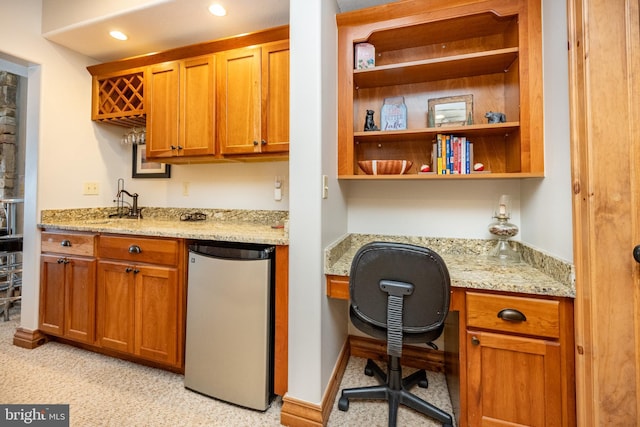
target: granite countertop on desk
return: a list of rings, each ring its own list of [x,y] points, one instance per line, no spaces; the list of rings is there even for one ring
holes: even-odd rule
[[[523,262],[512,264],[502,263],[488,255],[495,244],[495,240],[438,238],[374,235],[366,234],[348,234],[325,249],[325,274],[329,275],[348,276],[351,264],[357,250],[366,243],[374,241],[387,241],[407,243],[430,248],[435,251],[444,259],[450,274],[452,287],[458,287],[470,289],[480,289],[575,298],[575,285],[573,265],[538,251],[518,242],[514,242],[522,254]]]
[[[288,221],[288,211],[233,210],[170,208],[143,208],[143,219],[133,219],[113,217],[108,216],[116,212],[115,208],[89,208],[83,209],[43,210],[38,228],[52,230],[64,230],[153,236],[252,243],[282,245],[289,245],[288,231],[285,225]],[[180,221],[181,215],[197,213],[206,213],[206,219],[202,221]]]

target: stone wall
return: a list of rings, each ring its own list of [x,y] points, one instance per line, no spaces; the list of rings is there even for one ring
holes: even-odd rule
[[[0,199],[18,197],[16,161],[17,140],[16,131],[16,106],[19,76],[13,74],[5,71],[0,71]],[[3,209],[0,209],[0,217],[2,227],[5,227],[5,215]]]

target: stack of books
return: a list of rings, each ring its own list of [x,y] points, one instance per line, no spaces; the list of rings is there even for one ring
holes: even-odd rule
[[[433,145],[432,154],[433,171],[440,175],[451,174],[469,174],[473,172],[473,143],[463,136],[450,135],[446,134],[437,134],[436,141]]]

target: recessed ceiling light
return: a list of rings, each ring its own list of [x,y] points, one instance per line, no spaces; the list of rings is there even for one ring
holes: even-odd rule
[[[225,16],[227,13],[225,9],[222,5],[218,4],[212,4],[209,8],[210,13],[211,13],[216,16]]]
[[[111,37],[112,37],[118,40],[122,40],[123,41],[128,39],[128,36],[122,32],[120,31],[115,30],[110,32]]]

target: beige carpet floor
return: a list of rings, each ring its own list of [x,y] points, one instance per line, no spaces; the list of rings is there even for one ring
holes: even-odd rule
[[[19,324],[17,315],[13,311],[10,322],[0,322],[0,404],[52,404],[61,403],[70,405],[70,425],[79,427],[108,426],[174,427],[179,426],[280,426],[281,399],[277,398],[266,412],[249,410],[199,395],[184,388],[182,375],[139,365],[53,342],[32,350],[23,349],[12,345],[12,337]],[[352,426],[383,427],[387,425],[387,403],[365,401],[352,401],[347,412],[338,411],[337,398],[327,426]],[[428,372],[430,384],[428,389],[414,388],[416,394],[448,411],[452,411],[444,376]],[[351,357],[340,388],[375,384],[375,380],[363,374],[365,359]],[[407,408],[400,407],[398,426],[436,426],[440,424]],[[412,372],[408,368],[404,374]]]

